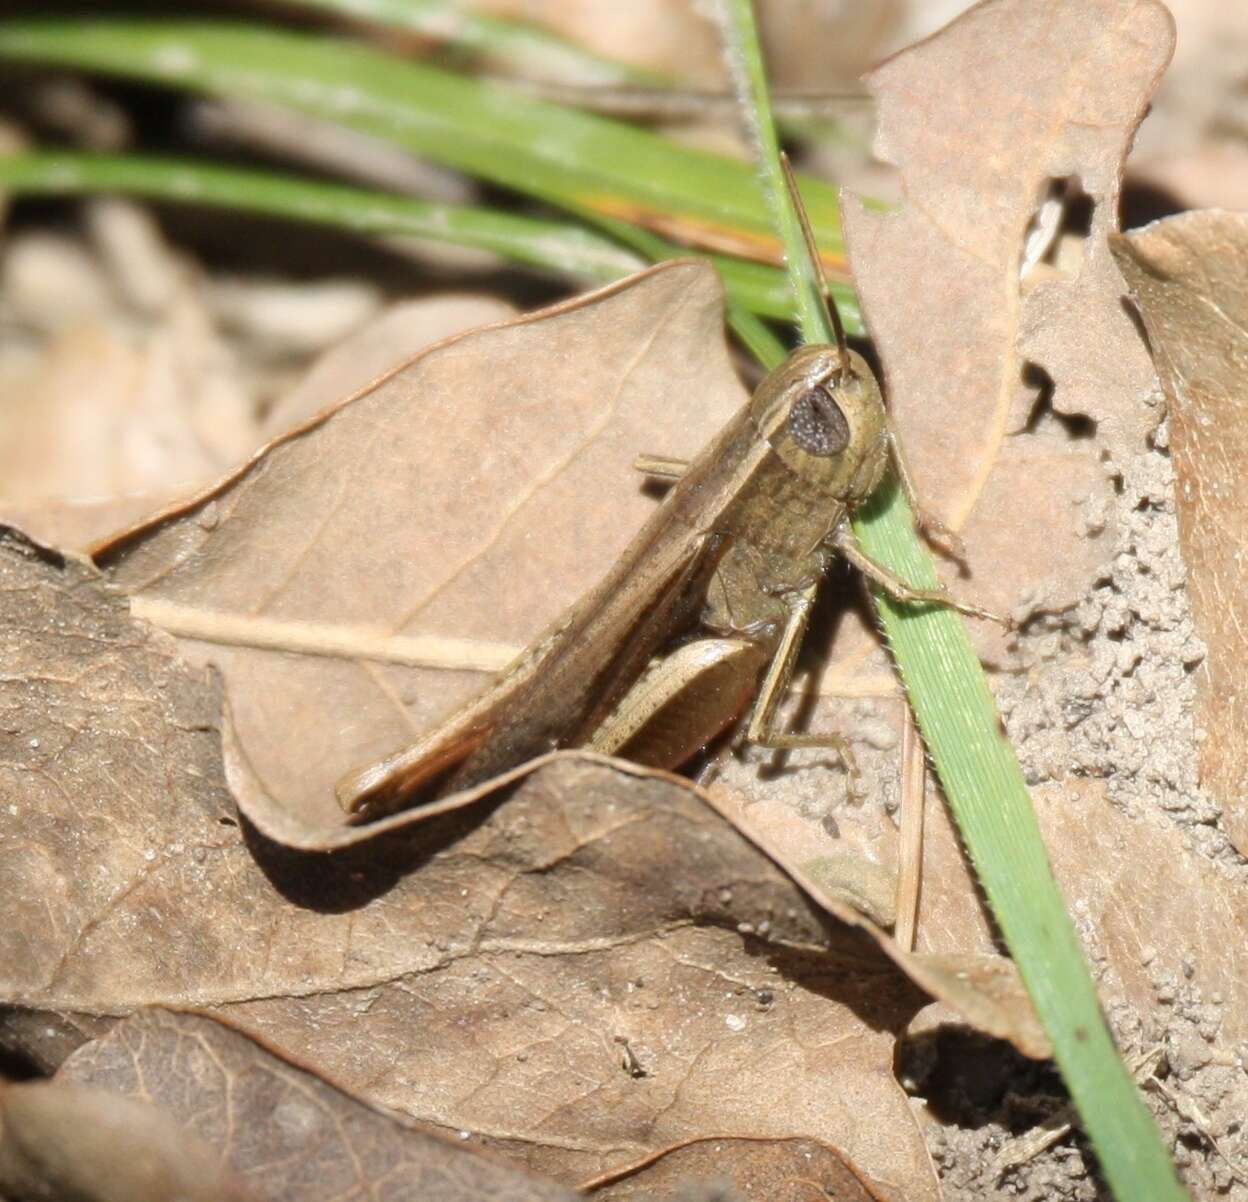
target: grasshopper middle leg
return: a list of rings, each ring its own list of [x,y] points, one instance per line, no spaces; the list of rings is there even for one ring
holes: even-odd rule
[[[816,597],[817,584],[813,583],[785,595],[789,613],[778,644],[769,663],[744,732],[745,740],[775,750],[818,748],[834,751],[846,769],[848,794],[851,802],[860,802],[859,788],[860,772],[848,740],[837,732],[809,733],[784,732],[776,728],[777,711],[781,700],[787,693]]]

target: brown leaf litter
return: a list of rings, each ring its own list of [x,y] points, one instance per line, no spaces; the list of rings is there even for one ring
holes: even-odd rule
[[[515,308],[501,299],[485,296],[446,294],[397,303],[324,352],[302,377],[266,414],[260,430],[267,441],[311,420],[323,410],[356,393],[417,354],[421,350],[467,330],[500,322],[515,315]]]
[[[163,635],[126,616],[124,599],[105,588],[90,568],[8,534],[2,545],[8,748],[3,771],[4,895],[12,901],[0,938],[7,1004],[69,1017],[86,1028],[150,1004],[206,1007],[316,1067],[354,1093],[447,1132],[464,1131],[566,1181],[581,1181],[699,1138],[812,1139],[835,1148],[886,1197],[936,1197],[925,1152],[891,1065],[893,1035],[921,1001],[872,943],[824,916],[784,874],[685,787],[567,758],[538,774],[477,822],[455,814],[326,858],[287,851],[237,823],[222,780],[212,692]]]
[[[395,305],[359,325],[380,303],[371,286],[330,282],[279,286],[260,279],[223,280],[192,269],[166,242],[151,214],[131,201],[95,198],[84,204],[85,239],[33,230],[14,232],[0,254],[0,308],[12,331],[0,355],[0,516],[44,541],[66,548],[83,548],[215,479],[268,438],[364,385],[422,347],[461,330],[511,315],[513,308],[497,298],[445,294]],[[282,385],[292,367],[330,345],[293,388]]]
[[[55,611],[104,655],[39,682],[53,622],[13,662],[48,692],[36,726],[12,703],[13,817],[34,876],[6,891],[25,908],[3,962],[19,966],[7,996],[82,1021],[152,1002],[211,1005],[362,1093],[448,1131],[463,1129],[571,1182],[709,1152],[712,1140],[761,1138],[759,1156],[787,1167],[785,1140],[804,1140],[915,1198],[935,1190],[890,1066],[892,1035],[916,1004],[874,953],[823,926],[803,893],[685,789],[572,759],[551,766],[487,816],[452,816],[316,861],[229,826],[211,700],[161,637],[96,611],[94,580],[71,562]],[[675,265],[530,318],[456,339],[276,442],[208,494],[148,524],[105,557],[142,612],[208,616],[180,640],[183,654],[224,669],[231,782],[261,832],[305,848],[352,843],[324,785],[344,769],[399,744],[480,685],[466,658],[498,662],[595,580],[648,510],[628,466],[635,452],[691,453],[744,397],[723,351],[715,289],[691,265]],[[897,214],[846,213],[864,303],[922,499],[967,538],[971,577],[951,581],[961,594],[1026,617],[1076,614],[1122,544],[1112,476],[1130,475],[1155,423],[1155,380],[1109,255],[1124,153],[1173,40],[1165,9],[1139,0],[1070,0],[1042,7],[997,0],[876,70],[883,149],[900,167],[907,203]],[[1242,1024],[1242,887],[1191,855],[1177,836],[1111,809],[1096,786],[1060,780],[1037,791],[1058,874],[1095,955],[1112,1021],[1130,1043],[1164,1039],[1172,1077],[1205,1107],[1221,1146],[1233,1147],[1242,1098],[1233,1067]],[[1212,682],[1234,682],[1243,651],[1225,595],[1243,582],[1233,538],[1237,499],[1226,360],[1239,369],[1235,232],[1142,235],[1156,297],[1140,299],[1155,353],[1165,347],[1182,537]],[[919,948],[954,955],[950,978],[994,944],[944,820],[929,842]],[[719,808],[793,874],[838,845],[786,792],[769,805]],[[1092,202],[1087,236],[1062,236],[1020,282],[1021,251],[1050,180]],[[828,694],[893,689],[862,635],[816,688]],[[1206,700],[1203,775],[1222,795],[1243,764]],[[1232,314],[1222,330],[1181,324],[1169,296]],[[457,669],[411,667],[435,638]],[[861,845],[888,867],[886,820]],[[1004,662],[1015,650],[982,633],[981,651]],[[30,566],[43,553],[11,539],[6,550]],[[1052,774],[1066,775],[1072,761],[1057,747]]]
[[[1207,1116],[1206,1131],[1234,1156],[1234,1168],[1243,1172],[1242,1116],[1248,1101],[1240,1059],[1248,1031],[1248,951],[1240,934],[1248,924],[1248,894],[1243,885],[1191,849],[1179,832],[1127,816],[1108,802],[1102,782],[1070,780],[1033,788],[1032,795],[1056,875],[1095,970],[1103,1004],[1126,1054],[1160,1048],[1168,1087],[1177,1098]],[[995,948],[995,934],[975,895],[957,836],[943,808],[934,807],[928,822],[918,948],[958,948],[965,952]],[[1229,1169],[1218,1154],[1192,1158],[1184,1176],[1195,1197],[1215,1196]],[[1146,1086],[1145,1092],[1162,1110],[1166,1127],[1179,1127],[1198,1147],[1204,1137]],[[994,1185],[990,1162],[971,1192],[980,1195]]]
[[[436,1198],[440,1202],[473,1202],[477,1199],[570,1202],[580,1194],[464,1144],[462,1138],[431,1135],[396,1115],[365,1106],[318,1076],[285,1059],[226,1025],[196,1014],[146,1009],[116,1025],[108,1036],[82,1047],[67,1060],[52,1083],[27,1088],[73,1097],[76,1093],[111,1099],[114,1113],[126,1111],[125,1098],[140,1116],[159,1115],[162,1135],[171,1123],[182,1125],[168,1143],[205,1147],[218,1159],[198,1174],[196,1198],[217,1198],[223,1167],[259,1201],[335,1199],[343,1196]],[[780,1140],[717,1138],[692,1140],[583,1186],[590,1198],[613,1200],[700,1196],[689,1193],[691,1182],[733,1182],[741,1202],[806,1202],[813,1187],[848,1202],[869,1202],[876,1197],[833,1149],[812,1139]],[[71,1129],[64,1125],[40,1131],[42,1148],[58,1148]],[[99,1180],[112,1181],[112,1162],[91,1161]],[[127,1196],[145,1202],[150,1195],[136,1191]],[[196,1081],[197,1090],[187,1091],[186,1080]]]
[[[152,217],[127,201],[96,200],[87,205],[91,244],[37,231],[18,234],[6,245],[3,258],[3,299],[13,331],[0,364],[0,513],[42,537],[78,547],[215,476],[257,443],[256,423],[226,347],[188,269],[165,244]],[[27,343],[39,353],[22,353]]]

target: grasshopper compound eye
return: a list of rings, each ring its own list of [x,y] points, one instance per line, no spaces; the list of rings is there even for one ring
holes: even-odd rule
[[[850,443],[850,427],[845,415],[828,388],[820,385],[807,389],[793,403],[788,416],[788,430],[795,443],[809,454],[818,457],[831,457],[844,451]]]

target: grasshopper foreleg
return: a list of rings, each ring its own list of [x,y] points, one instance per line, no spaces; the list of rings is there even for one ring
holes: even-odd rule
[[[995,622],[1009,629],[1013,626],[1009,620],[984,609],[957,601],[944,587],[929,589],[914,588],[890,570],[867,556],[858,545],[851,529],[846,524],[832,537],[832,545],[852,565],[893,600],[909,604],[927,604],[951,608],[965,615]]]

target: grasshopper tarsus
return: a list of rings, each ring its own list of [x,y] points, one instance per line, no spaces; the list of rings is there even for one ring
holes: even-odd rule
[[[854,806],[860,806],[864,799],[861,792],[861,772],[849,739],[840,733],[831,731],[818,733],[797,732],[768,734],[758,740],[759,746],[778,752],[815,749],[835,752],[846,774],[846,787],[847,801]]]
[[[965,543],[958,533],[928,512],[915,508],[914,513],[916,527],[932,547],[965,570],[967,564]]]
[[[779,703],[787,692],[817,594],[818,580],[812,580],[782,594],[788,615],[744,732],[745,740],[776,751],[816,748],[835,751],[847,771],[847,790],[850,800],[856,804],[860,800],[857,787],[859,776],[856,760],[847,739],[835,731],[819,734],[783,732],[777,729]]]

